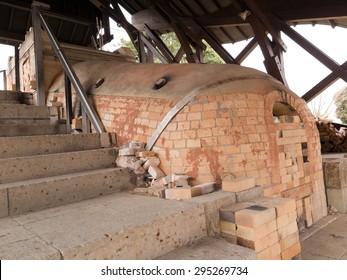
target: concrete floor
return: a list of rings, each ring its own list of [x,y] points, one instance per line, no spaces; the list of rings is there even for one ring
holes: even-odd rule
[[[329,215],[318,222],[313,226],[300,234],[301,244],[302,248],[301,259],[304,260],[347,260],[347,214],[332,214],[334,215]]]

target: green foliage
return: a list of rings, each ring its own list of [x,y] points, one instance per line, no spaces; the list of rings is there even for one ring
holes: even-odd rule
[[[336,116],[345,124],[347,124],[347,87],[337,92],[334,98],[334,101],[337,108],[336,109]]]
[[[176,55],[178,51],[180,48],[180,44],[174,32],[170,32],[170,33],[163,34],[162,33],[161,38],[164,43],[173,55]],[[224,64],[224,62],[210,46],[205,42],[204,43],[207,47],[205,51],[204,52],[203,57],[204,63],[215,64]],[[121,40],[121,44],[122,46],[130,48],[136,55],[138,53],[137,52],[134,46],[130,40],[127,40],[123,38]],[[187,61],[185,55],[184,55],[180,62],[181,63],[187,63]],[[155,58],[155,63],[160,63],[159,59]]]
[[[205,49],[203,59],[205,63],[212,64],[223,64],[225,63],[220,57],[213,49],[212,47],[205,42],[204,42],[207,46],[206,51]]]

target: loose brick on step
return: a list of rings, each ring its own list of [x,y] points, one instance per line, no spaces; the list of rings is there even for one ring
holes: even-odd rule
[[[189,187],[179,187],[181,188],[177,188],[165,189],[165,197],[166,199],[175,200],[180,200],[189,199],[192,197],[191,194],[191,188]]]
[[[246,178],[248,177],[242,178],[233,178],[227,177],[222,179],[222,190],[228,192],[237,192],[249,189],[255,187],[255,179],[253,178]]]
[[[161,169],[157,166],[150,166],[148,170],[148,173],[155,179],[161,178],[165,176],[165,175]]]
[[[210,182],[212,183],[207,183],[201,184],[191,187],[191,193],[192,197],[198,196],[213,192],[214,190],[215,182]]]

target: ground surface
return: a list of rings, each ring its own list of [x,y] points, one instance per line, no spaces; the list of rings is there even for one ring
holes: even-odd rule
[[[331,215],[324,218],[309,230],[301,234],[302,243],[302,251],[301,258],[304,260],[347,260],[347,214],[338,214],[336,215]]]

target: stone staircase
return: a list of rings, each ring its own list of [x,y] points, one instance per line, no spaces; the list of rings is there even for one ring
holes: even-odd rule
[[[206,236],[219,236],[219,208],[237,201],[234,193],[217,192],[185,201],[170,201],[154,197],[136,195],[129,192],[134,186],[132,175],[128,170],[116,167],[114,163],[117,153],[111,133],[92,134],[62,134],[63,128],[57,123],[54,110],[48,107],[30,106],[20,103],[24,93],[0,91],[0,255],[0,259],[151,259],[158,258],[188,244],[198,244],[193,248],[204,246],[204,253],[209,246],[215,248],[217,243],[226,250],[224,254],[219,250],[211,249],[209,259],[219,259],[228,256],[232,259],[251,259],[256,257],[252,250],[227,243],[223,240]],[[194,258],[200,258],[198,253]]]
[[[115,159],[117,151],[112,145],[110,133],[94,134],[60,134],[63,130],[54,117],[54,108],[42,106],[33,106],[20,103],[20,92],[2,92],[0,102],[0,162],[0,188],[2,195],[2,209],[0,217],[12,216],[31,212],[61,205],[123,190],[132,188],[130,181],[131,175],[125,170],[115,167]]]
[[[32,106],[21,103],[25,101],[25,97],[28,93],[15,92],[9,91],[0,91],[0,137],[24,136],[35,135],[51,135],[63,133],[65,127],[56,122],[51,122],[51,117],[56,116],[58,112],[54,112],[54,108],[42,106]]]

